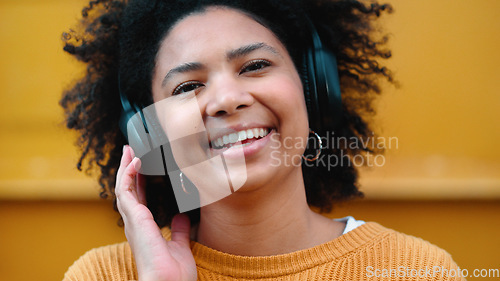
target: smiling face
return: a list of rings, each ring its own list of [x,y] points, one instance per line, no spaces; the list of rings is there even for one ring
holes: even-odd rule
[[[300,165],[285,165],[286,157],[299,156],[304,152],[303,145],[308,135],[308,125],[307,114],[300,78],[286,49],[276,36],[268,29],[245,14],[229,8],[211,7],[204,12],[191,15],[178,22],[163,40],[158,53],[152,82],[153,96],[155,103],[167,101],[160,113],[160,122],[171,141],[189,135],[200,136],[182,143],[184,149],[174,152],[175,160],[181,163],[183,158],[194,158],[184,163],[194,163],[196,158],[205,155],[213,156],[223,154],[226,159],[235,160],[244,156],[248,178],[244,186],[250,188],[281,181],[292,173],[301,173]],[[196,176],[187,174],[190,179]],[[208,135],[203,134],[206,128]]]

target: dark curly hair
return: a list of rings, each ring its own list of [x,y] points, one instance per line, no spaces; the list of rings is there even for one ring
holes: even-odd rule
[[[89,3],[82,11],[82,19],[79,25],[63,34],[64,50],[87,65],[86,75],[64,93],[60,103],[65,110],[67,127],[78,131],[80,135],[77,144],[83,151],[76,167],[82,171],[82,164],[86,163],[86,171],[91,172],[96,165],[100,170],[101,197],[114,196],[115,177],[126,140],[118,126],[122,108],[119,95],[120,90],[133,102],[144,106],[152,103],[151,83],[156,56],[162,39],[174,24],[191,13],[202,11],[209,6],[227,6],[255,16],[271,29],[284,44],[298,69],[305,42],[309,41],[310,36],[306,20],[311,19],[317,27],[324,44],[336,54],[341,85],[343,110],[339,126],[335,129],[335,136],[343,145],[326,148],[323,152],[326,156],[342,157],[348,162],[333,168],[323,165],[303,165],[304,178],[308,204],[324,212],[330,211],[334,203],[361,196],[357,182],[357,170],[348,157],[379,152],[374,145],[360,147],[352,144],[361,139],[374,136],[369,124],[370,118],[375,112],[371,102],[381,90],[377,79],[382,78],[392,81],[392,74],[377,62],[378,59],[388,59],[392,54],[384,47],[388,36],[380,36],[374,23],[383,11],[392,12],[390,5],[374,3],[364,4],[355,0],[264,0],[260,1],[238,0],[139,0],[135,1],[97,0]],[[147,203],[159,227],[169,225],[174,215],[179,212],[168,177],[149,176],[147,180]],[[199,209],[188,213],[193,223],[199,222]]]

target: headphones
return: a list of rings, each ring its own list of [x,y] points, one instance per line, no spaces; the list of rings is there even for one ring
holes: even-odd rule
[[[306,49],[303,55],[301,74],[310,127],[313,131],[324,132],[328,129],[332,129],[338,125],[342,112],[342,106],[340,84],[336,58],[332,51],[323,46],[319,35],[314,25],[308,17],[307,20],[311,35],[311,40],[310,47]],[[120,128],[129,143],[133,143],[139,145],[139,143],[150,143],[152,140],[143,134],[149,134],[148,124],[154,124],[157,122],[148,122],[139,106],[130,102],[125,94],[121,91],[120,78],[118,78],[120,97],[123,111],[119,123]],[[151,128],[153,132],[157,130],[157,124],[155,128]],[[129,124],[131,120],[133,124]]]
[[[337,61],[335,56],[332,51],[323,46],[319,35],[314,25],[308,17],[307,20],[311,35],[311,43],[309,48],[303,53],[302,77],[305,97],[309,120],[309,125],[312,130],[323,133],[328,129],[334,129],[339,123],[342,113],[342,107],[340,83],[337,67]]]

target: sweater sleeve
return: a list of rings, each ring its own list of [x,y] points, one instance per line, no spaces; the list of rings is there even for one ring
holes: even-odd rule
[[[138,280],[134,259],[129,244],[125,242],[125,243],[116,244],[90,250],[78,259],[68,270],[65,274],[63,281],[125,281]]]

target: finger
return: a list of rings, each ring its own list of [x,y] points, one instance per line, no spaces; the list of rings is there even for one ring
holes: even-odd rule
[[[190,221],[188,216],[184,214],[178,214],[173,218],[171,226],[171,240],[179,243],[183,245],[184,246],[189,247],[190,245]]]
[[[121,159],[119,168],[117,172],[117,176],[116,185],[118,186],[122,175],[127,166],[129,165],[133,158],[130,151],[132,150],[129,145],[124,145],[123,149],[123,153]]]
[[[125,169],[121,178],[120,183],[116,188],[117,205],[118,205],[120,213],[126,216],[130,213],[130,209],[134,208],[136,205],[140,204],[139,201],[136,188],[136,179],[137,172],[140,168],[141,162],[139,158],[134,158]]]

